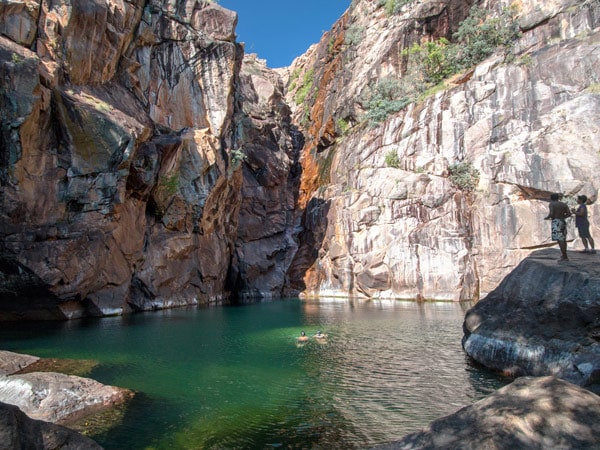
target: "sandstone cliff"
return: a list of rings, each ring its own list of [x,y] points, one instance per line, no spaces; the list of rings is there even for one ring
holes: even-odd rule
[[[245,55],[235,36],[236,14],[206,0],[69,0],[57,3],[46,0],[19,0],[0,4],[0,313],[3,318],[68,318],[301,293],[397,298],[476,299],[490,290],[530,251],[552,244],[544,218],[548,193],[559,190],[571,197],[583,193],[591,199],[592,233],[600,236],[597,204],[599,81],[598,22],[600,7],[598,0],[519,1],[515,3],[522,35],[508,59],[501,52],[448,81],[373,127],[366,118],[365,96],[379,80],[393,79],[410,87],[405,50],[413,44],[452,35],[474,4],[497,12],[509,2],[428,0],[402,3],[393,14],[378,0],[356,0],[328,33],[289,68],[272,71],[256,56]],[[474,190],[465,190],[452,181],[451,167],[466,163],[480,174]]]
[[[276,254],[292,245],[284,230],[294,204],[293,168],[297,163],[297,138],[282,98],[280,80],[268,74],[258,78],[251,73],[260,63],[243,64],[243,48],[235,42],[236,14],[208,1],[177,0],[127,1],[114,0],[53,2],[26,0],[0,4],[0,70],[3,82],[0,92],[0,307],[6,318],[72,318],[228,300],[228,278],[252,294],[258,289],[280,296],[285,268]],[[250,271],[259,271],[261,280],[247,282],[242,278]],[[239,216],[244,230],[237,246]]]
[[[598,23],[600,4],[596,1],[514,2],[522,35],[509,56],[497,52],[472,70],[464,71],[374,127],[366,123],[365,94],[383,78],[411,84],[407,51],[415,43],[451,36],[474,4],[489,11],[497,11],[513,2],[477,2],[465,0],[408,2],[392,15],[377,1],[356,1],[330,32],[287,70],[290,101],[297,121],[306,124],[300,207],[304,208],[302,241],[291,272],[296,288],[311,295],[355,295],[365,297],[389,297],[475,300],[493,289],[530,251],[552,245],[545,217],[550,192],[562,192],[570,198],[583,193],[591,199],[592,234],[599,236],[598,173],[600,162],[598,150],[600,101],[598,90],[600,63]],[[472,192],[452,182],[451,168],[459,163],[472,167],[480,177]]]

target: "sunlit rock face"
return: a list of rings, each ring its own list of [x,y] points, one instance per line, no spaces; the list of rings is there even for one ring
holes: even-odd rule
[[[512,375],[554,375],[590,389],[600,392],[600,267],[594,255],[580,254],[571,254],[569,263],[557,263],[559,253],[556,249],[539,250],[527,258],[492,292],[466,313],[464,325],[463,347],[468,355],[486,367]]]
[[[469,72],[453,78],[446,88],[427,96],[376,126],[366,124],[363,98],[372,83],[389,76],[402,80],[407,61],[401,52],[420,40],[451,36],[474,2],[438,1],[407,5],[397,15],[387,15],[378,2],[358,1],[327,34],[288,70],[288,98],[297,121],[304,124],[306,143],[303,150],[300,201],[303,228],[299,249],[289,275],[296,289],[310,295],[353,295],[370,298],[393,297],[458,300],[476,300],[496,287],[503,277],[533,250],[551,245],[548,225],[543,221],[550,192],[561,192],[571,197],[585,193],[591,200],[592,235],[600,235],[598,196],[600,161],[598,150],[600,102],[597,75],[600,71],[600,54],[598,50],[599,3],[595,2],[560,1],[546,2],[517,2],[523,36],[517,44],[512,61],[495,54]],[[476,188],[470,193],[451,181],[449,167],[460,162],[471,164],[480,174]],[[478,2],[493,11],[511,2]],[[572,224],[569,240],[577,237]]]
[[[379,450],[426,450],[444,450],[450,448],[478,449],[539,448],[558,448],[571,449],[596,448],[600,443],[597,431],[597,422],[600,418],[600,397],[570,383],[553,377],[531,378],[526,377],[519,379],[489,396],[446,417],[440,418],[421,431],[413,433],[393,443],[376,447]]]
[[[0,239],[3,318],[68,318],[218,301],[226,299],[225,284],[236,235],[242,177],[241,170],[231,170],[230,158],[234,94],[242,51],[234,41],[237,15],[212,3],[193,1],[93,1],[74,0],[59,2],[14,1],[0,6],[0,72],[4,83],[0,92]],[[35,286],[26,292],[10,288],[23,286],[21,273]]]

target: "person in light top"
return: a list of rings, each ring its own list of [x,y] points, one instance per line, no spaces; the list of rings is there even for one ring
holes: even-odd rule
[[[328,335],[321,332],[323,331],[319,330],[313,337],[317,339],[326,339]]]

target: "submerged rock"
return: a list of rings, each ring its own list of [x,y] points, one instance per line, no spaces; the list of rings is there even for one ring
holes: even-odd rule
[[[552,377],[535,378],[525,377],[518,380],[470,406],[464,408],[449,416],[436,420],[423,430],[406,436],[398,442],[376,448],[380,450],[457,449],[491,449],[495,450],[532,449],[597,449],[600,445],[600,436],[597,429],[600,418],[600,397],[565,381]]]
[[[496,289],[466,313],[464,324],[463,348],[470,357],[487,367],[514,376],[529,375],[538,376],[553,375],[596,391],[600,391],[600,266],[596,255],[570,253],[570,262],[558,263],[558,250],[542,250],[534,253],[523,261]]]

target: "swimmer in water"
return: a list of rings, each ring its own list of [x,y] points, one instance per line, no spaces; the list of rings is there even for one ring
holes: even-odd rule
[[[326,334],[322,333],[322,332],[320,329],[313,337],[317,339],[325,339],[329,336]]]
[[[307,342],[309,339],[308,335],[307,337],[304,331],[302,331],[301,334],[302,335],[297,338],[298,343],[299,342]]]

